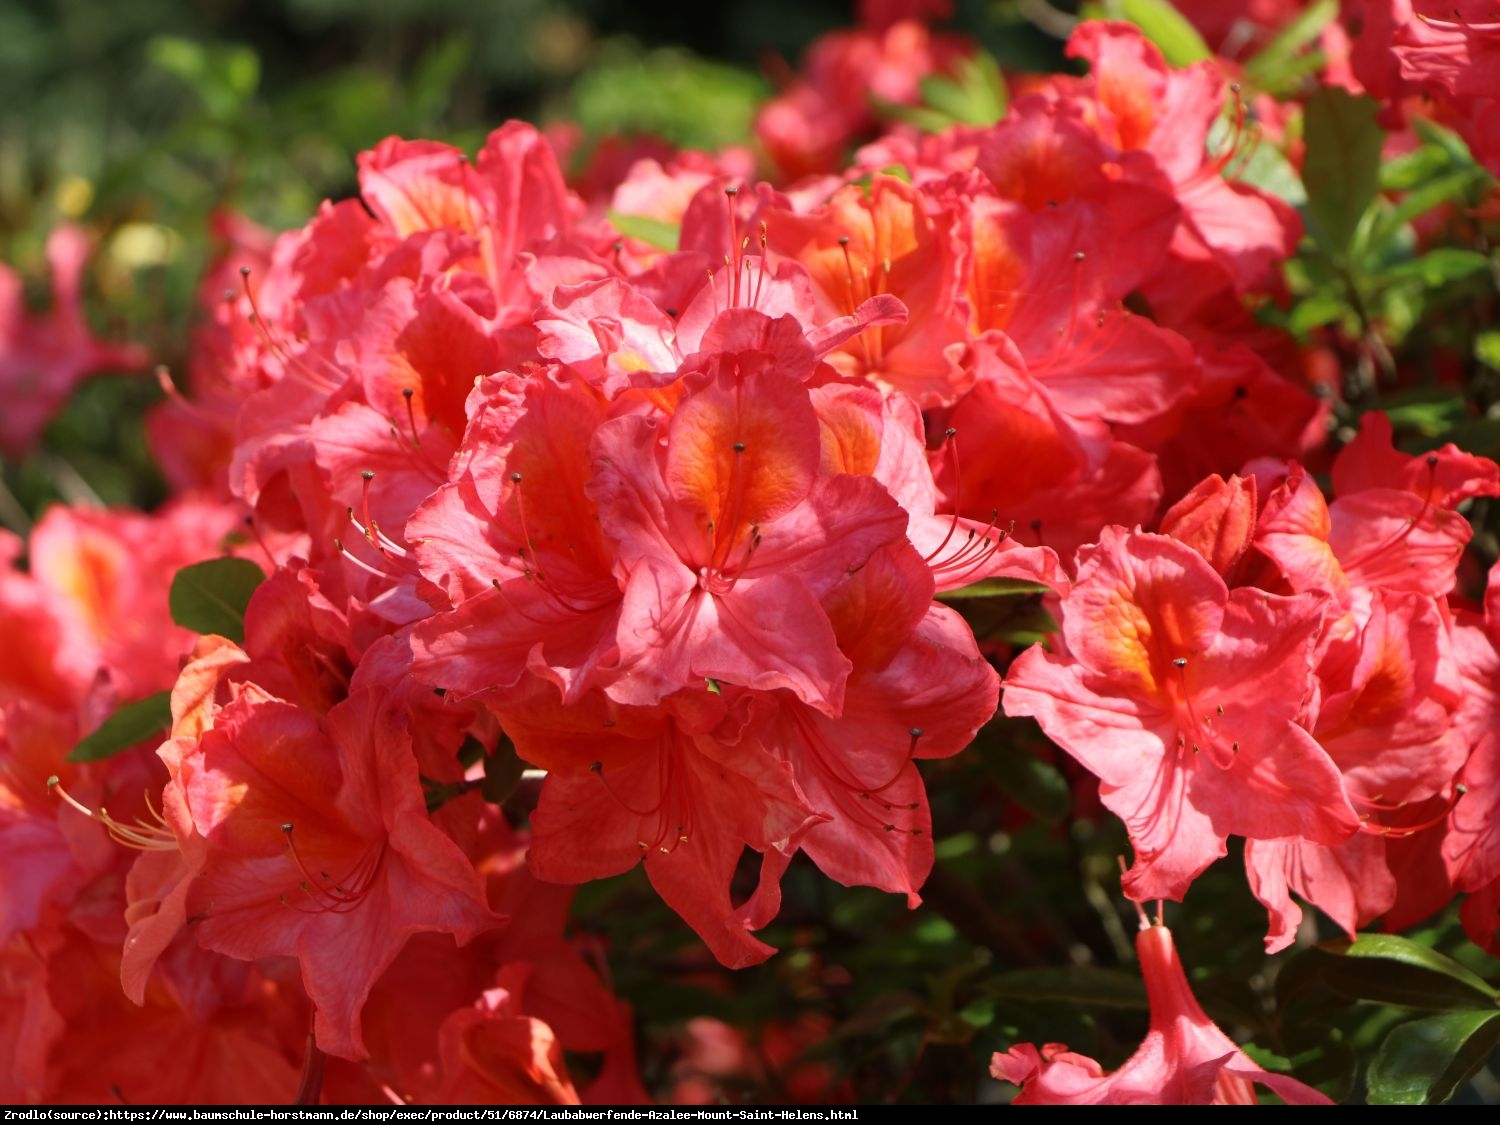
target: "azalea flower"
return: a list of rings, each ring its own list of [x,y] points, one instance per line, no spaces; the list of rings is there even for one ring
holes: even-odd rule
[[[1064,1044],[1045,1044],[1039,1053],[1034,1044],[1021,1044],[992,1057],[991,1075],[1023,1087],[1013,1104],[1255,1104],[1255,1084],[1266,1087],[1288,1104],[1335,1104],[1322,1093],[1288,1076],[1270,1073],[1251,1060],[1203,1011],[1190,989],[1169,928],[1159,924],[1142,927],[1135,942],[1151,1011],[1150,1026],[1139,1048],[1117,1071],[1106,1073],[1095,1060],[1068,1051]]]

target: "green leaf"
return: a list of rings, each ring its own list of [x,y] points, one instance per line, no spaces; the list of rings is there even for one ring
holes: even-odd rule
[[[921,89],[925,106],[954,122],[979,126],[995,124],[1005,112],[1008,96],[1003,77],[993,58],[986,53],[981,52],[960,62],[955,78],[932,76],[921,81]]]
[[[1313,42],[1338,14],[1338,0],[1316,0],[1285,25],[1268,44],[1245,64],[1245,75],[1252,84],[1264,90],[1276,92],[1290,88],[1304,73],[1300,53]]]
[[[1086,19],[1102,17],[1130,22],[1138,27],[1145,36],[1159,48],[1169,66],[1180,67],[1212,57],[1212,52],[1192,24],[1167,0],[1103,0],[1102,4],[1086,4],[1082,13]]]
[[[609,221],[623,235],[646,243],[660,250],[671,252],[677,250],[680,237],[680,227],[676,224],[641,215],[631,215],[612,210],[608,212]]]
[[[1394,934],[1362,934],[1346,948],[1345,957],[1377,959],[1421,968],[1429,972],[1441,974],[1474,990],[1493,1003],[1500,999],[1500,992],[1463,965],[1422,943]]]
[[[169,593],[169,606],[172,618],[176,624],[202,634],[217,634],[242,644],[244,613],[253,592],[264,581],[265,575],[259,566],[248,560],[236,558],[219,558],[185,567],[174,574]]]
[[[236,45],[206,45],[184,38],[164,35],[155,37],[146,46],[147,59],[153,66],[178,78],[198,96],[210,117],[220,121],[232,120],[249,103],[259,85],[260,67],[258,56],[248,47]]]
[[[1385,1038],[1368,1070],[1369,1104],[1442,1104],[1483,1065],[1500,1042],[1500,1012],[1471,1010],[1450,1012],[1406,1022],[1393,1029]]]
[[[1490,329],[1479,333],[1475,338],[1474,347],[1474,356],[1481,363],[1492,370],[1500,370],[1500,329]]]
[[[154,737],[163,736],[171,729],[170,691],[163,691],[119,708],[94,731],[79,742],[66,757],[70,762],[92,762],[107,759],[131,747]]]
[[[1438,247],[1417,258],[1400,263],[1385,270],[1379,277],[1384,281],[1417,281],[1426,287],[1433,288],[1488,270],[1490,266],[1489,258],[1482,253],[1451,247]]]
[[[660,48],[645,52],[633,41],[622,39],[605,42],[592,57],[590,65],[580,73],[570,92],[571,116],[591,138],[622,134],[655,134],[683,147],[715,150],[728,144],[741,143],[750,131],[755,113],[767,95],[766,85],[755,74],[698,57],[678,48]]]
[[[1371,1001],[1425,1010],[1468,1009],[1496,1003],[1497,992],[1481,978],[1457,962],[1417,942],[1394,935],[1360,935],[1354,943],[1326,943],[1295,958],[1284,970],[1276,985],[1279,995],[1317,984],[1346,999]]]
[[[1261,189],[1294,207],[1304,207],[1307,198],[1303,182],[1295,169],[1280,150],[1273,144],[1237,141],[1233,107],[1231,106],[1212,123],[1208,140],[1208,148],[1215,153],[1237,148],[1224,171],[1225,179]]]
[[[1449,433],[1455,422],[1466,416],[1469,407],[1462,398],[1448,390],[1436,388],[1417,388],[1410,391],[1387,397],[1380,407],[1397,430],[1413,430],[1431,438],[1439,438]]]
[[[1487,174],[1477,167],[1461,168],[1438,177],[1407,193],[1392,210],[1391,222],[1402,224],[1446,204],[1463,202],[1471,192],[1487,181]]]
[[[1287,328],[1300,337],[1313,329],[1331,323],[1350,312],[1349,302],[1341,294],[1332,290],[1320,290],[1297,303],[1287,321]]]
[[[1336,259],[1346,256],[1362,216],[1376,194],[1384,131],[1376,124],[1377,102],[1367,97],[1354,97],[1341,88],[1324,87],[1307,100],[1304,121],[1306,152],[1302,175],[1309,199],[1304,212],[1310,232],[1325,252]]]
[[[1041,593],[1049,593],[1051,588],[1046,585],[1026,580],[1000,577],[988,579],[954,590],[941,592],[936,595],[938,600],[947,602],[986,598],[1028,596]]]
[[[1454,131],[1425,118],[1413,118],[1410,123],[1413,130],[1424,145],[1437,147],[1443,150],[1455,165],[1468,166],[1476,165],[1473,156],[1465,141]]]

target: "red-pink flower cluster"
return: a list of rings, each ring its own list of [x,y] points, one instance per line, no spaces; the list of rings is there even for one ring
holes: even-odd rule
[[[541,134],[518,122],[497,129],[474,160],[439,142],[388,139],[359,159],[360,198],[326,204],[306,227],[273,238],[232,218],[185,384],[153,418],[151,436],[173,485],[218,494],[153,518],[49,515],[29,544],[31,571],[0,574],[0,619],[25,642],[0,656],[0,845],[9,850],[0,914],[16,1059],[10,1099],[275,1100],[291,1095],[427,1102],[638,1100],[631,1015],[563,931],[571,886],[643,865],[649,882],[726,966],[754,965],[774,951],[752,935],[778,914],[781,878],[799,850],[833,880],[902,894],[914,907],[934,859],[920,760],[958,754],[996,710],[1000,682],[965,621],[938,596],[998,576],[1049,585],[1060,633],[1014,661],[1003,697],[1093,773],[1135,848],[1129,896],[1179,899],[1237,835],[1276,950],[1292,942],[1303,898],[1346,928],[1417,921],[1464,891],[1469,932],[1493,949],[1500,876],[1495,781],[1500,769],[1500,584],[1482,617],[1449,605],[1470,528],[1456,506],[1500,491],[1497,466],[1449,447],[1416,459],[1392,450],[1389,422],[1375,413],[1333,463],[1331,502],[1309,474],[1328,416],[1292,339],[1254,316],[1276,299],[1302,224],[1287,203],[1226,173],[1249,140],[1243,108],[1213,61],[1175,69],[1132,27],[1083,22],[1067,46],[1089,73],[1037,81],[994,126],[885,132],[844,168],[843,147],[875,125],[865,97],[915,102],[921,79],[963,55],[892,5],[869,4],[869,26],[816,48],[806,76],[761,114],[761,139],[795,184],[747,182],[740,154],[649,157],[577,194]],[[1112,1076],[1060,1048],[1016,1048],[994,1064],[1029,1100],[1242,1099],[1258,1081],[1291,1100],[1310,1093],[1255,1066],[1196,1008],[1164,928],[1139,938],[1154,1020],[1143,1051]],[[216,552],[231,528],[264,571],[236,640],[169,629],[159,589],[175,566]],[[116,703],[171,689],[171,730],[155,751],[72,768],[61,756]],[[524,832],[479,798],[486,769],[514,755],[544,781]],[[151,1061],[189,1039],[206,1060],[184,1077]],[[116,972],[121,983],[79,1047],[83,1006]],[[594,1083],[575,1088],[563,1051],[602,1056]],[[731,893],[748,851],[759,864],[749,896]],[[1468,87],[1431,67],[1420,73],[1458,98]],[[1227,113],[1234,137],[1215,154],[1209,131]],[[633,235],[676,227],[670,250]]]
[[[1475,833],[1492,799],[1482,787],[1475,803],[1486,807],[1475,821],[1461,777],[1490,753],[1481,743],[1478,700],[1464,682],[1485,680],[1482,625],[1459,635],[1447,600],[1471,527],[1453,508],[1469,496],[1500,494],[1500,468],[1450,447],[1421,458],[1392,451],[1389,422],[1373,413],[1334,463],[1332,504],[1299,464],[1259,460],[1242,475],[1209,478],[1165,514],[1155,534],[1115,527],[1078,553],[1075,582],[1059,599],[1060,639],[1051,652],[1028,650],[1012,667],[1003,697],[1007,714],[1035,716],[1050,736],[1100,778],[1102,802],[1125,821],[1136,855],[1124,888],[1136,900],[1182,899],[1195,877],[1225,852],[1228,836],[1243,837],[1250,885],[1271,913],[1270,950],[1290,945],[1301,915],[1291,893],[1317,905],[1350,933],[1379,918],[1400,929],[1442,907],[1457,891],[1487,886],[1496,858]],[[1470,928],[1480,943],[1494,942],[1493,921]],[[1458,635],[1470,655],[1459,660]]]
[[[1344,22],[1359,30],[1352,40],[1347,85],[1387,102],[1388,115],[1399,122],[1408,99],[1418,114],[1435,116],[1459,131],[1479,161],[1492,172],[1500,172],[1500,127],[1496,112],[1500,105],[1500,25],[1493,4],[1477,0],[1341,0]]]

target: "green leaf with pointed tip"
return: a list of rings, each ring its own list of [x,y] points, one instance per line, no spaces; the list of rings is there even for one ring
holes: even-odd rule
[[[149,739],[163,737],[171,728],[170,691],[163,691],[119,708],[94,731],[79,742],[67,755],[67,760],[74,762],[90,762],[104,760]]]
[[[1450,433],[1455,423],[1466,416],[1469,407],[1462,398],[1445,389],[1419,388],[1406,392],[1389,396],[1379,408],[1389,417],[1396,430],[1414,430],[1429,438],[1440,438]]]
[[[1157,46],[1170,66],[1180,67],[1212,57],[1212,52],[1191,22],[1167,0],[1103,0],[1099,3],[1086,4],[1080,14],[1085,18],[1103,18],[1126,21],[1137,26],[1145,37]]]
[[[1487,271],[1491,265],[1486,254],[1454,247],[1438,247],[1418,257],[1390,267],[1379,276],[1379,280],[1392,281],[1418,281],[1428,288],[1437,288],[1447,283]]]
[[[1336,321],[1351,311],[1348,301],[1338,292],[1331,290],[1320,290],[1299,301],[1287,319],[1287,328],[1298,336],[1303,336],[1311,330]]]
[[[1500,992],[1468,968],[1422,943],[1393,934],[1361,934],[1344,952],[1345,957],[1375,959],[1420,968],[1430,973],[1439,974],[1472,990],[1492,1003],[1500,999]]]
[[[1025,596],[1050,592],[1050,586],[1022,579],[1000,577],[983,580],[957,589],[936,594],[938,600],[947,602],[986,598]]]
[[[248,560],[236,558],[219,558],[195,564],[181,569],[174,575],[169,592],[169,606],[172,618],[176,624],[199,633],[221,635],[237,643],[243,643],[244,614],[252,593],[266,578],[261,568]]]
[[[1421,944],[1395,935],[1360,935],[1355,942],[1324,943],[1292,959],[1278,976],[1277,992],[1283,1007],[1302,997],[1316,993],[1319,988],[1346,1000],[1363,1000],[1432,1011],[1494,1006],[1497,996],[1496,990],[1464,966]]]
[[[611,209],[608,213],[609,221],[621,234],[645,243],[661,250],[671,252],[677,250],[680,237],[680,229],[678,225],[646,216],[625,214]]]
[[[1500,1012],[1489,1010],[1452,1011],[1399,1024],[1386,1036],[1368,1070],[1369,1104],[1442,1104],[1485,1063],[1500,1042]]]
[[[1315,0],[1280,30],[1270,42],[1245,64],[1245,74],[1248,80],[1259,88],[1273,92],[1288,88],[1301,78],[1304,72],[1302,51],[1316,40],[1326,26],[1338,15],[1338,0]]]
[[[961,62],[954,77],[932,76],[923,80],[921,84],[924,105],[956,122],[971,125],[992,125],[1003,116],[1008,102],[1008,94],[1003,77],[993,58],[986,53],[982,52]]]
[[[1303,167],[1303,178],[1308,197],[1305,213],[1309,231],[1327,254],[1337,259],[1347,254],[1362,216],[1376,194],[1380,161],[1385,134],[1376,122],[1377,104],[1369,97],[1356,97],[1341,88],[1324,87],[1307,100],[1304,119],[1306,151]]]

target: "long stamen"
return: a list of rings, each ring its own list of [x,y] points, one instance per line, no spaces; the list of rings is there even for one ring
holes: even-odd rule
[[[359,569],[382,582],[388,582],[399,577],[387,571],[381,570],[360,559],[346,548],[342,539],[335,536],[334,545],[336,552]]]
[[[679,846],[688,842],[690,818],[686,811],[676,809],[673,798],[674,752],[670,746],[663,746],[660,751],[657,798],[654,806],[645,810],[636,809],[619,795],[605,778],[603,763],[596,761],[589,768],[598,778],[611,798],[629,813],[642,819],[655,818],[656,830],[650,839],[638,839],[637,844],[643,854],[657,853],[669,855]]]
[[[589,767],[590,771],[597,777],[604,788],[615,801],[629,813],[642,818],[656,814],[661,808],[665,795],[664,791],[658,793],[656,804],[647,810],[638,810],[617,793],[605,777],[603,763],[595,760]]]
[[[1434,506],[1437,491],[1436,482],[1436,471],[1439,461],[1436,455],[1429,455],[1426,460],[1429,479],[1427,488],[1423,496],[1423,503],[1418,513],[1406,522],[1406,526],[1392,537],[1349,562],[1340,562],[1344,572],[1354,571],[1386,551],[1398,546],[1408,540]]]
[[[740,253],[735,204],[739,189],[735,187],[729,187],[724,190],[727,202],[729,231],[729,243],[732,255],[737,259]],[[738,307],[740,294],[740,281],[738,263],[726,255],[726,266],[732,271],[730,307]]]
[[[406,562],[409,554],[407,549],[396,543],[382,532],[378,524],[370,515],[368,508],[368,479],[374,477],[371,472],[366,479],[366,488],[363,505],[365,522],[361,523],[352,507],[346,508],[346,516],[350,523],[361,535],[381,556],[389,561],[400,563]]]
[[[1456,786],[1453,793],[1434,814],[1415,824],[1407,825],[1388,826],[1371,820],[1373,813],[1361,814],[1360,830],[1368,834],[1394,839],[1405,839],[1442,823],[1451,813],[1456,805],[1469,791],[1467,786],[1461,784]],[[1406,802],[1393,805],[1382,805],[1373,800],[1366,800],[1356,797],[1350,799],[1377,810],[1396,811],[1408,806]]]
[[[252,311],[247,319],[255,328],[265,346],[274,355],[289,369],[299,370],[316,384],[328,384],[329,375],[321,374],[311,366],[299,355],[294,355],[272,334],[271,326],[262,315],[250,284],[251,270],[250,266],[242,266],[240,270],[243,291]],[[349,374],[320,356],[314,356],[327,366],[334,382],[343,382]]]
[[[358,907],[369,895],[383,863],[387,845],[385,840],[372,852],[367,850],[345,875],[335,881],[326,871],[319,871],[316,876],[310,871],[299,850],[294,837],[294,825],[285,822],[281,827],[294,863],[303,877],[298,886],[318,908],[304,913],[349,913]],[[283,896],[282,901],[294,909],[299,909]]]
[[[539,580],[544,580],[536,554],[535,543],[528,526],[525,505],[521,486],[524,478],[521,472],[513,471],[509,478],[513,485],[513,493],[516,502],[517,516],[521,527],[522,545],[517,551],[525,568]],[[527,563],[526,556],[529,551],[531,562]]]
[[[760,234],[759,239],[761,251],[759,262],[759,269],[751,302],[751,307],[758,308],[768,260],[768,231],[767,224],[763,219],[760,224]]]
[[[74,809],[103,825],[111,838],[121,845],[143,851],[177,851],[179,847],[176,837],[151,801],[149,791],[145,797],[148,810],[156,824],[137,817],[133,825],[125,824],[113,818],[102,805],[96,811],[84,805],[65,791],[56,774],[47,779],[47,787]]]
[[[404,387],[402,391],[408,423],[411,433],[411,439],[414,445],[420,448],[422,443],[415,416],[414,404],[415,390],[410,387]]]
[[[1224,752],[1223,739],[1213,725],[1214,718],[1223,716],[1224,710],[1222,706],[1217,707],[1213,716],[1200,713],[1187,677],[1188,660],[1184,657],[1177,657],[1172,661],[1193,731],[1193,737],[1190,741],[1179,729],[1178,740],[1179,747],[1190,745],[1194,754],[1202,752],[1206,747],[1210,752],[1210,760],[1221,769],[1228,769],[1239,749],[1238,741],[1231,743],[1228,753]]]
[[[949,446],[954,480],[954,499],[948,532],[936,548],[928,555],[924,557],[924,562],[929,563],[947,547],[957,529],[962,498],[962,486],[958,453],[955,439],[957,431],[953,426],[945,429],[943,445]]]

